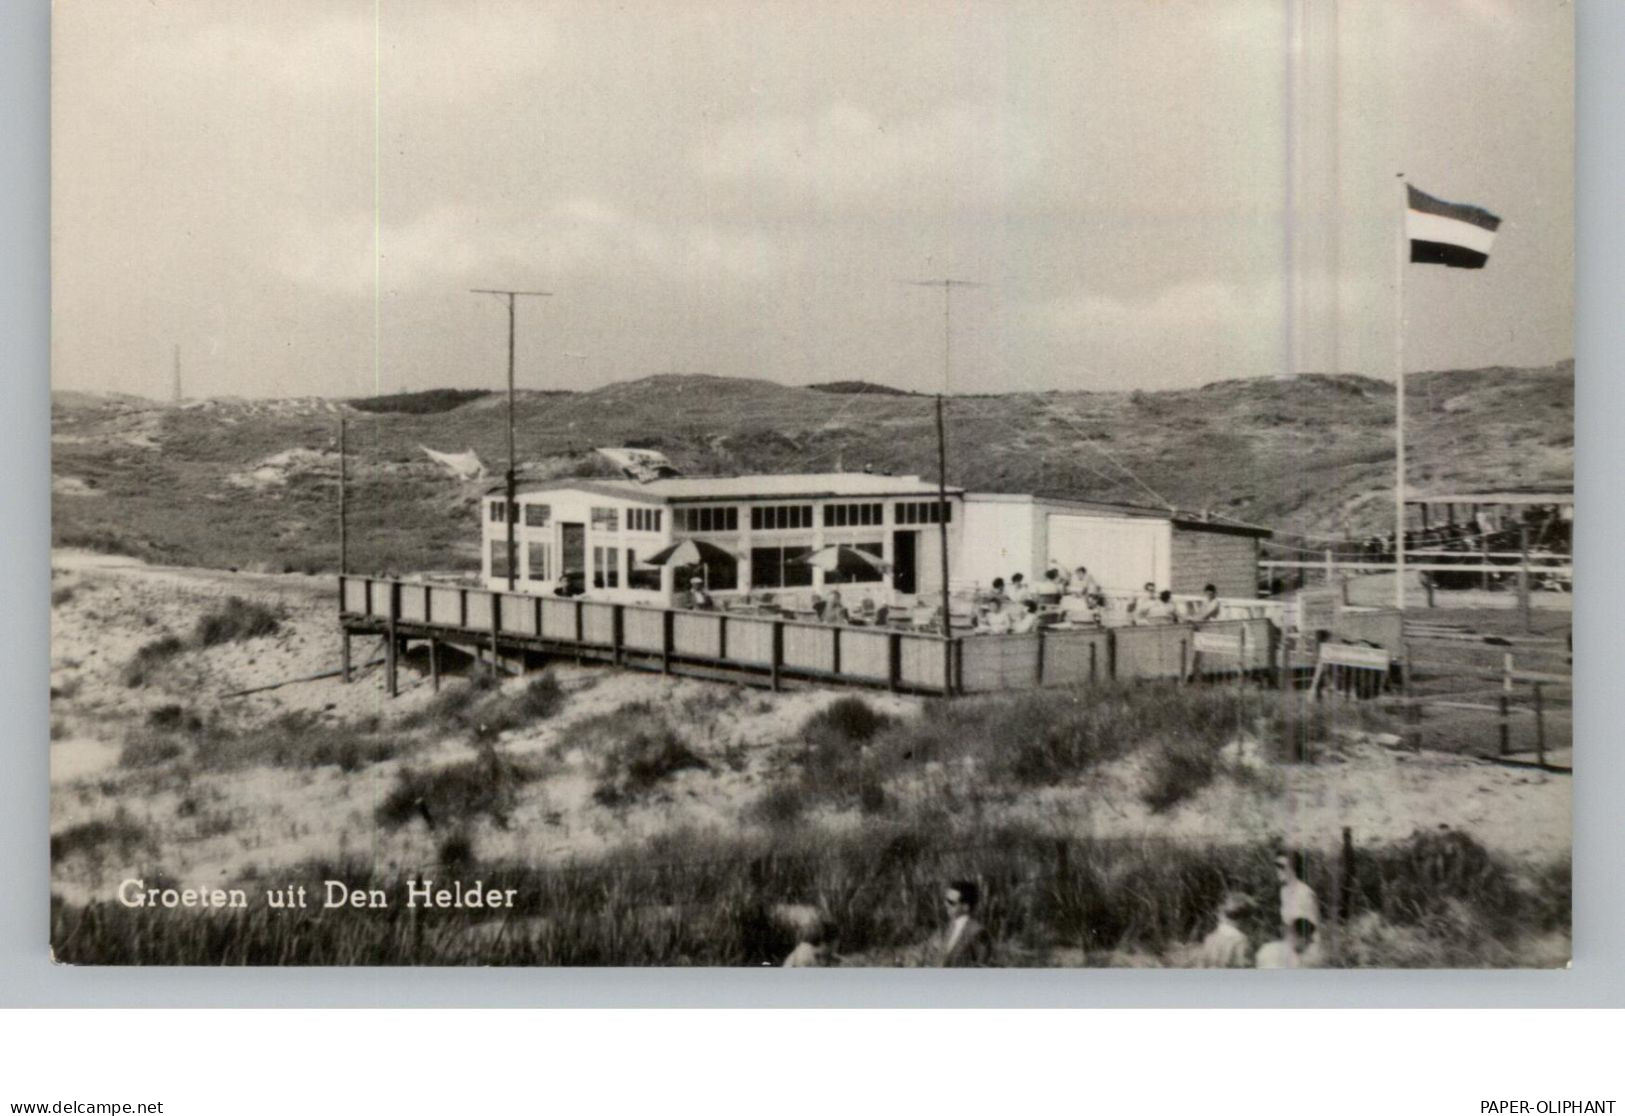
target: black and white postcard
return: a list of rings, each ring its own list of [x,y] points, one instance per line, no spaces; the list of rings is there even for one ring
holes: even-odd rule
[[[53,14],[51,732],[51,951],[68,965],[1445,968],[1562,968],[1571,959],[1574,11],[1562,0],[934,0],[914,3],[511,0],[59,0]]]

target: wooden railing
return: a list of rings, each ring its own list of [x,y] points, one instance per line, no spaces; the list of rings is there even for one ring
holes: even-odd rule
[[[991,692],[1017,688],[1140,679],[1182,679],[1214,672],[1251,673],[1275,668],[1277,630],[1267,618],[1114,629],[1055,629],[1023,634],[955,637],[880,627],[836,626],[765,616],[695,611],[345,575],[339,579],[340,614],[347,631],[357,627],[393,638],[440,639],[490,650],[494,660],[507,647],[562,651],[672,672],[686,668],[723,669],[757,675],[775,686],[785,677],[935,694]],[[1235,637],[1206,643],[1234,649],[1221,657],[1198,655],[1193,638],[1198,631]]]

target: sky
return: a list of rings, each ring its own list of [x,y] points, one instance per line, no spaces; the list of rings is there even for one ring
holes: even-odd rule
[[[506,377],[507,311],[478,287],[553,291],[518,304],[517,377],[521,388],[586,388],[668,372],[757,377],[792,384],[857,378],[922,391],[1165,389],[1239,377],[1338,371],[1393,378],[1397,351],[1408,370],[1550,363],[1573,354],[1573,11],[1559,0],[1100,0],[1049,3],[634,0],[616,4],[491,0],[62,0],[53,15],[53,386],[169,396],[177,347],[187,396],[362,395],[437,387],[501,387]],[[1403,175],[1430,194],[1486,207],[1505,219],[1484,271],[1397,265]],[[948,277],[982,284],[953,291],[945,354],[944,292],[914,283]]]

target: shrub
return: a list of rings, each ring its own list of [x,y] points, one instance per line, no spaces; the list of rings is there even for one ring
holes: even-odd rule
[[[179,637],[169,634],[150,641],[142,645],[122,671],[121,677],[127,688],[145,687],[160,667],[185,649]]]
[[[476,759],[421,772],[403,768],[395,783],[375,812],[378,823],[393,830],[420,818],[430,829],[465,825],[481,817],[488,817],[503,827],[516,803],[519,788],[532,779],[535,772],[500,755],[493,746],[487,745]]]
[[[136,769],[156,767],[182,756],[186,750],[183,742],[172,735],[147,729],[134,731],[127,735],[120,750],[119,763],[121,767]]]
[[[292,711],[281,714],[262,726],[237,734],[221,730],[200,741],[197,758],[204,766],[226,770],[249,766],[296,768],[336,766],[347,773],[397,757],[408,742],[396,736],[380,733],[373,727],[326,721],[311,711]]]
[[[859,696],[844,696],[810,717],[802,729],[805,736],[828,734],[851,743],[865,743],[893,724],[894,719],[875,710]]]
[[[203,729],[203,720],[193,711],[178,704],[168,704],[151,709],[147,716],[147,724],[154,728],[168,731],[196,733]]]
[[[707,770],[710,766],[685,743],[673,728],[664,723],[651,730],[642,730],[610,749],[601,759],[598,782],[593,794],[594,800],[604,805],[621,805],[644,797],[682,770]]]
[[[203,615],[195,626],[194,639],[198,646],[206,648],[224,643],[249,639],[273,634],[281,627],[277,612],[262,604],[231,596],[221,608]]]
[[[459,828],[448,835],[438,843],[438,854],[440,865],[450,870],[458,870],[472,867],[476,861],[475,845],[473,835],[465,828]]]
[[[50,597],[52,608],[67,604],[74,598],[75,590],[73,586],[61,586],[53,590]]]
[[[96,864],[100,863],[109,848],[116,849],[119,856],[127,860],[137,852],[152,848],[151,838],[145,827],[131,818],[123,807],[119,807],[111,818],[93,820],[68,827],[52,835],[50,841],[50,853],[53,862],[59,863],[76,856],[81,856]]]
[[[549,671],[530,680],[521,690],[504,692],[500,684],[488,675],[477,675],[466,684],[444,690],[422,709],[403,719],[402,727],[471,732],[477,741],[494,739],[505,731],[556,715],[566,700],[564,690]]]
[[[1192,796],[1211,783],[1219,767],[1217,745],[1212,741],[1190,736],[1177,736],[1160,742],[1150,750],[1146,782],[1140,796],[1154,812],[1163,812]]]

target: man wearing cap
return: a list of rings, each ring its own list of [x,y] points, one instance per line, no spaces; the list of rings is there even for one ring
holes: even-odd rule
[[[689,590],[679,602],[679,607],[692,610],[710,610],[714,608],[714,600],[705,589],[703,579],[699,577],[693,577],[690,581]]]

